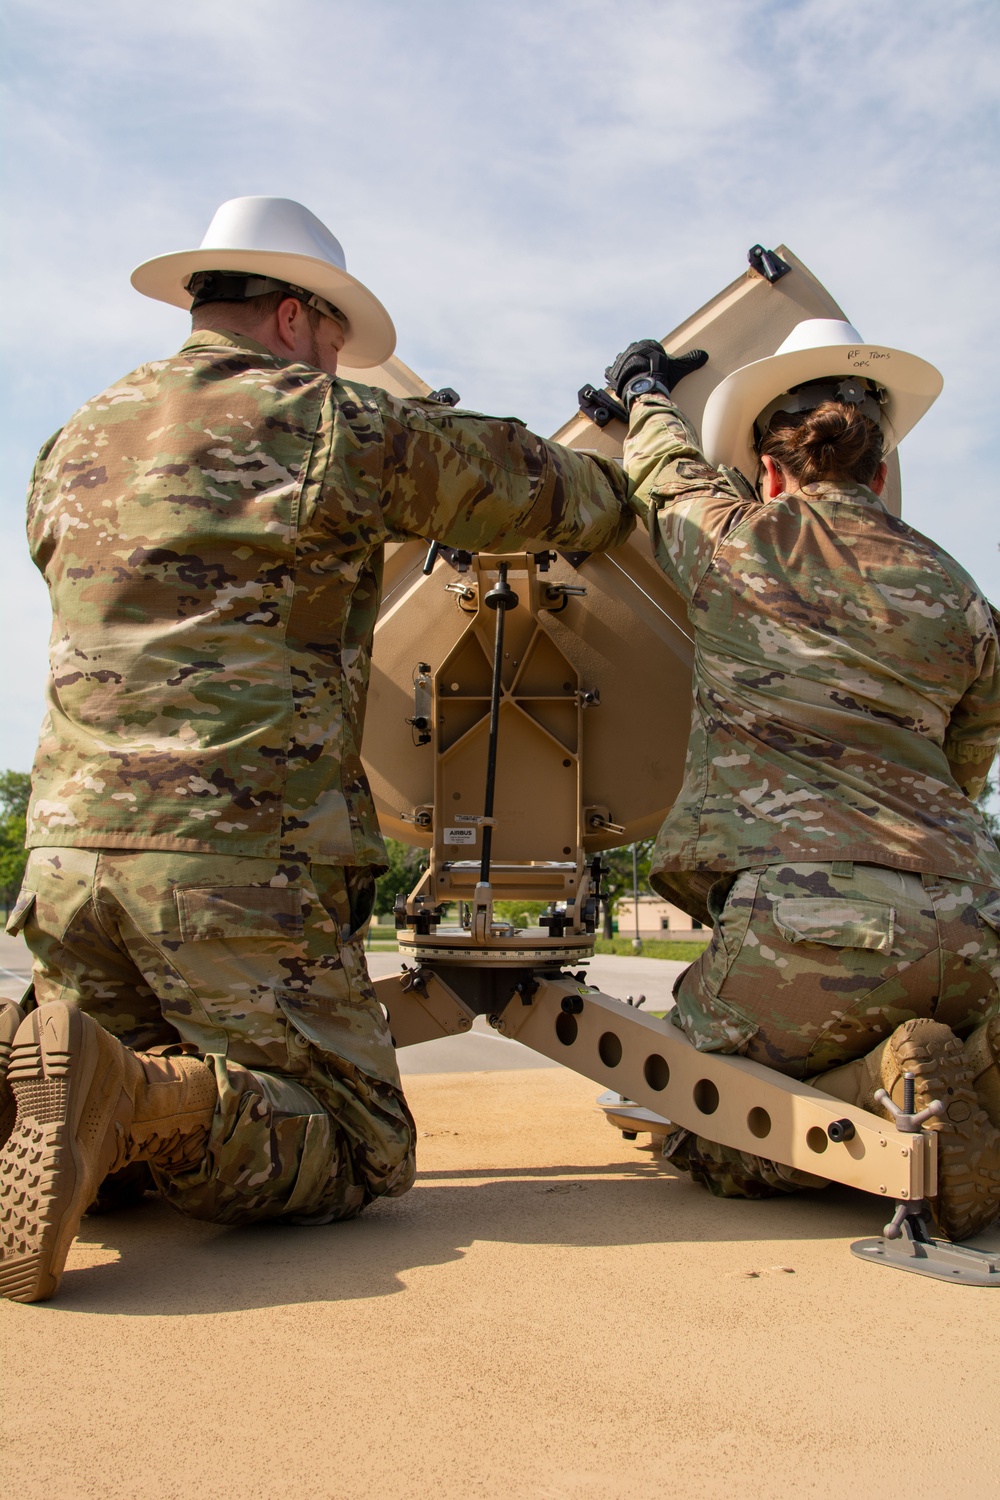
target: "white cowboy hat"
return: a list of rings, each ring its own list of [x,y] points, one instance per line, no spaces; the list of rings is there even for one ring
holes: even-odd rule
[[[342,353],[345,365],[358,369],[379,365],[393,353],[396,339],[394,326],[385,308],[363,284],[347,273],[344,252],[338,240],[316,216],[294,200],[262,196],[249,196],[229,200],[217,210],[199,249],[161,255],[138,266],[131,275],[131,285],[147,296],[189,310],[193,298],[185,288],[190,277],[197,271],[247,272],[274,278],[303,288],[334,304],[345,316],[349,325]]]
[[[881,409],[881,422],[887,455],[930,407],[942,390],[943,378],[935,367],[917,356],[894,349],[865,344],[857,330],[844,320],[809,319],[799,322],[773,355],[740,367],[721,381],[712,391],[705,406],[702,423],[702,445],[707,459],[713,466],[726,465],[740,470],[752,480],[758,466],[753,430],[755,419],[779,396],[802,383],[826,377],[862,377],[876,383],[887,394]]]

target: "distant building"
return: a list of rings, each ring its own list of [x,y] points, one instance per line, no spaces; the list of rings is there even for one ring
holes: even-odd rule
[[[694,937],[708,937],[708,932],[702,924],[674,905],[659,897],[651,894],[639,896],[639,936],[643,939],[690,939]],[[619,936],[629,937],[635,934],[635,900],[631,897],[621,897],[616,906]]]

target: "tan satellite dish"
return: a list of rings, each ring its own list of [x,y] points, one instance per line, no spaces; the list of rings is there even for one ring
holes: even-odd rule
[[[498,864],[496,894],[564,900],[576,890],[579,858],[655,834],[680,788],[690,722],[692,639],[685,607],[653,559],[647,534],[638,528],[625,546],[606,555],[556,557],[543,573],[529,554],[511,560],[510,581],[522,604],[508,616],[493,857]],[[464,573],[444,558],[425,577],[426,542],[412,541],[387,547],[383,602],[377,629],[363,754],[385,834],[432,849],[440,869],[473,860],[480,845],[477,824],[464,820],[482,811],[494,615],[479,606],[479,578],[496,581],[497,559],[478,558]],[[698,428],[708,396],[732,371],[770,354],[804,318],[844,318],[833,298],[791,252],[781,246],[777,253],[791,269],[774,283],[751,268],[663,340],[672,353],[704,346],[710,361],[678,386],[677,401]],[[561,444],[619,456],[626,429],[617,420],[602,429],[578,412],[553,435]],[[426,394],[429,388],[397,359],[357,376],[401,396]],[[898,463],[892,455],[886,497],[890,510],[899,511]],[[437,881],[442,900],[456,897],[455,881],[447,876]],[[547,882],[545,862],[573,866],[572,880],[553,870]],[[426,744],[407,721],[428,720]]]
[[[430,850],[427,870],[412,893],[396,902],[403,969],[375,982],[396,1047],[462,1034],[484,1015],[497,1032],[600,1083],[606,1118],[631,1136],[678,1126],[871,1194],[895,1208],[882,1236],[858,1241],[850,1248],[859,1258],[948,1281],[1000,1286],[1000,1256],[928,1238],[922,1217],[924,1195],[933,1191],[936,1138],[904,1114],[896,1124],[744,1058],[697,1051],[680,1029],[603,993],[566,969],[592,952],[600,851],[655,831],[680,786],[690,715],[692,643],[684,608],[653,561],[647,536],[637,531],[625,547],[601,557],[441,557],[426,574],[427,546],[413,541],[388,549],[383,604],[377,627],[364,756],[385,831]],[[704,346],[710,362],[679,385],[678,402],[698,428],[710,392],[733,371],[766,357],[805,319],[843,319],[844,315],[814,277],[784,248],[757,256],[746,273],[663,341],[671,353]],[[619,455],[625,427],[576,415],[554,436],[569,446]],[[501,666],[495,818],[482,810],[493,662]],[[540,927],[519,929],[494,919],[493,895],[551,902]],[[367,377],[399,395],[428,393],[420,379],[397,360]],[[505,571],[519,599],[509,611],[483,608]],[[887,500],[899,512],[899,464],[890,455]],[[464,920],[446,925],[457,901]]]

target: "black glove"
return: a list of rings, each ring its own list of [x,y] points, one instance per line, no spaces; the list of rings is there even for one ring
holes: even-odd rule
[[[633,342],[606,370],[606,379],[628,409],[637,396],[653,391],[668,395],[682,378],[707,363],[708,355],[705,350],[693,350],[679,357],[669,356],[657,340],[646,339]]]

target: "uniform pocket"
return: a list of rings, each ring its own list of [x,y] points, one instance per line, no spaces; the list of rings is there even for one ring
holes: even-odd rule
[[[33,909],[36,899],[36,892],[22,890],[17,899],[8,919],[5,930],[8,935],[15,936],[21,933]]]
[[[759,1029],[759,1021],[738,1006],[724,1000],[700,981],[696,964],[681,975],[675,988],[676,1006],[669,1019],[684,1030],[695,1047],[701,1052],[743,1053]]]
[[[710,891],[709,907],[715,920],[712,938],[702,957],[682,973],[674,987],[676,1010],[673,1018],[685,1031],[698,1050],[742,1053],[759,1028],[758,1020],[721,993],[743,950],[752,923],[762,871],[752,869],[739,872],[735,879],[727,876]]]
[[[176,889],[175,896],[181,937],[184,942],[254,938],[302,938],[304,931],[301,890],[297,887],[272,887],[262,886],[226,887]]]
[[[752,921],[763,872],[759,868],[740,871],[734,880],[727,877],[710,891],[708,905],[714,921],[712,945],[718,940],[723,950],[726,971],[739,956]]]
[[[791,943],[809,942],[837,948],[867,949],[888,953],[892,950],[895,933],[896,908],[888,905],[859,898],[837,898],[805,897],[801,898],[782,898],[776,903],[773,913],[774,925],[785,940]]]
[[[976,908],[978,915],[984,923],[998,935],[1000,935],[1000,896],[996,896]]]

